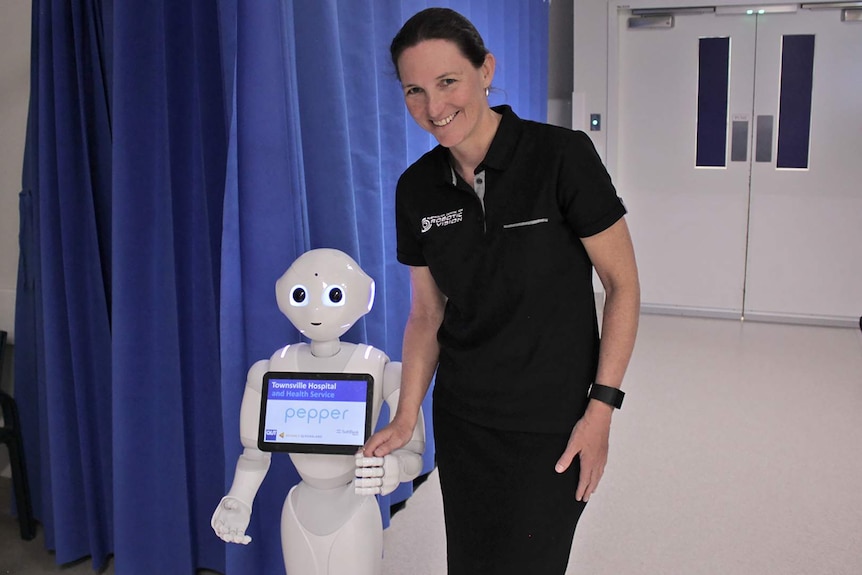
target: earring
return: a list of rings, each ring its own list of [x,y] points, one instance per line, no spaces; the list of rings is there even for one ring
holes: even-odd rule
[[[489,88],[486,87],[485,90],[485,96],[488,97],[489,95]]]

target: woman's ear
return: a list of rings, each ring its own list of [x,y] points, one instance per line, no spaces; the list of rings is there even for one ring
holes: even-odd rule
[[[483,76],[483,84],[486,89],[489,88],[493,80],[495,68],[495,59],[492,53],[487,53],[485,59],[480,69]]]

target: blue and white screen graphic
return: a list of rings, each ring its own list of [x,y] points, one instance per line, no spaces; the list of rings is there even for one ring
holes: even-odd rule
[[[265,442],[271,444],[360,445],[365,441],[366,419],[367,381],[361,380],[333,379],[329,380],[289,379],[268,379],[266,411],[263,429]]]

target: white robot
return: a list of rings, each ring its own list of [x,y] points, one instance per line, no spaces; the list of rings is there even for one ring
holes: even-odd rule
[[[233,484],[212,515],[211,526],[223,541],[248,545],[252,538],[246,535],[255,496],[269,469],[272,452],[259,443],[262,396],[273,372],[302,372],[332,374],[369,374],[373,377],[372,431],[376,426],[383,400],[389,405],[391,415],[396,411],[401,379],[401,362],[391,362],[384,352],[367,345],[342,342],[338,338],[373,307],[374,281],[347,255],[335,249],[315,249],[301,255],[275,284],[278,307],[311,343],[292,344],[276,351],[269,360],[256,361],[248,372],[240,414],[240,435],[244,450],[237,463]],[[390,494],[401,482],[413,480],[421,473],[424,447],[424,424],[421,415],[410,442],[403,448],[381,458],[367,458],[358,453],[346,454],[290,452],[290,457],[302,480],[286,496],[281,517],[281,537],[285,568],[289,575],[379,575],[382,567],[382,522],[375,494]],[[286,410],[284,418],[299,412],[307,422],[312,412],[316,422],[324,410]],[[345,414],[333,409],[325,413]],[[338,428],[332,433],[347,433]]]

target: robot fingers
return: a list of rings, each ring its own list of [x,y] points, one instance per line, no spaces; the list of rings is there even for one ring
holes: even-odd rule
[[[382,493],[384,480],[382,479],[385,473],[384,466],[385,459],[382,457],[364,457],[361,453],[356,455],[356,463],[354,487],[356,495],[377,495]]]
[[[382,467],[384,464],[384,457],[367,457],[363,456],[360,451],[356,456],[356,468]]]
[[[243,530],[229,527],[223,524],[219,524],[214,526],[215,533],[219,538],[228,543],[234,543],[246,545],[251,542],[251,537],[246,535]]]
[[[376,495],[381,493],[382,480],[377,478],[361,478],[357,477],[354,482],[355,492],[358,495]]]
[[[355,476],[358,478],[379,478],[384,476],[384,471],[383,467],[357,467],[355,471]]]
[[[251,537],[246,535],[234,534],[236,535],[227,535],[221,538],[226,542],[247,545],[251,542]]]

